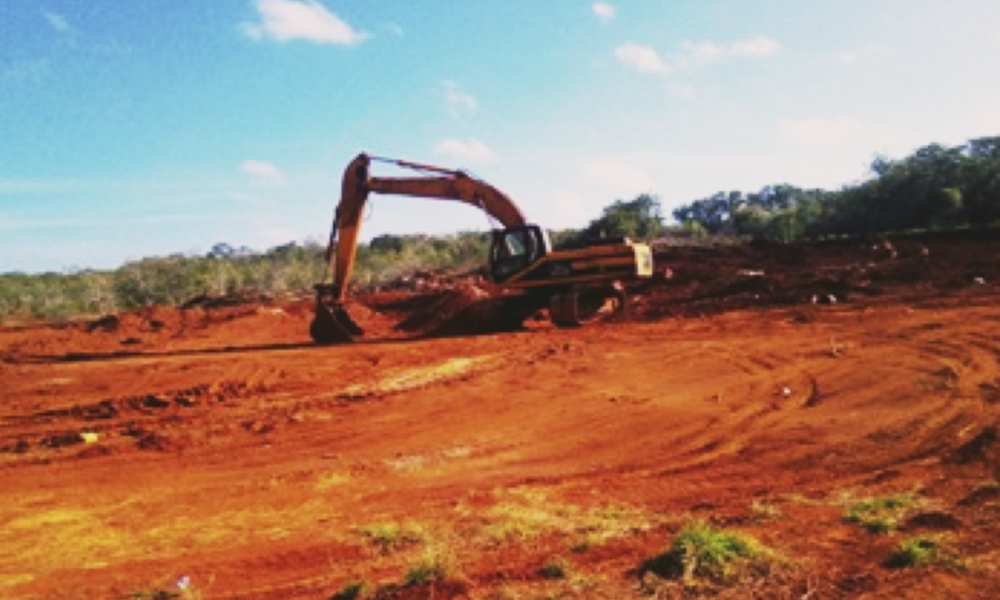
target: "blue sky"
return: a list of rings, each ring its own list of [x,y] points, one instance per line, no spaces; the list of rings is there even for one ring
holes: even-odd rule
[[[582,227],[611,202],[646,192],[657,194],[665,210],[725,190],[753,191],[773,182],[831,189],[862,179],[876,153],[901,157],[930,142],[957,145],[971,138],[1000,134],[1000,3],[995,0],[622,0],[613,2],[498,0],[415,2],[407,0],[129,0],[0,0],[0,272],[116,267],[127,260],[176,252],[203,253],[218,241],[260,249],[291,241],[326,238],[343,168],[358,151],[469,170],[512,196],[531,220],[550,228]],[[373,196],[362,238],[384,233],[451,232],[489,227],[486,217],[465,205]]]

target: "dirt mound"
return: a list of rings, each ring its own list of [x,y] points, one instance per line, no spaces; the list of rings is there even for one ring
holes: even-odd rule
[[[404,319],[395,326],[397,330],[419,335],[424,335],[439,330],[460,316],[464,316],[474,306],[488,298],[488,293],[478,288],[471,286],[463,286],[424,296],[421,303]]]

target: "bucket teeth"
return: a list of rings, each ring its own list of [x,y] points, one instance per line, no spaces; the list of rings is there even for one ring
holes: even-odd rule
[[[355,336],[363,335],[363,330],[354,322],[342,307],[331,308],[318,303],[315,315],[310,327],[310,334],[314,342],[321,344],[335,344],[352,342]]]

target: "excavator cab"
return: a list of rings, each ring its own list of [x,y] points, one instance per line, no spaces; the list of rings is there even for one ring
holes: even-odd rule
[[[493,283],[502,283],[537,262],[551,251],[551,245],[547,232],[543,229],[536,225],[527,224],[493,231],[490,253],[490,273]]]

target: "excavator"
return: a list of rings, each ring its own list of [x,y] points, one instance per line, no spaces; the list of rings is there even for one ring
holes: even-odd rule
[[[625,306],[624,282],[653,276],[652,251],[647,244],[634,242],[623,236],[593,239],[584,248],[553,251],[547,232],[537,225],[528,223],[521,211],[509,197],[491,185],[464,172],[402,160],[370,156],[362,152],[344,170],[341,199],[335,211],[326,257],[332,280],[329,284],[325,274],[322,283],[316,285],[316,310],[310,329],[311,338],[318,344],[348,343],[364,336],[364,331],[350,316],[344,306],[355,261],[363,211],[370,193],[397,195],[464,202],[482,210],[503,227],[492,231],[488,270],[490,280],[499,293],[487,300],[494,306],[480,314],[490,314],[492,323],[483,323],[483,330],[517,329],[532,314],[546,307],[553,323],[560,327],[580,326]],[[412,177],[373,177],[369,169],[374,160],[421,173]]]

